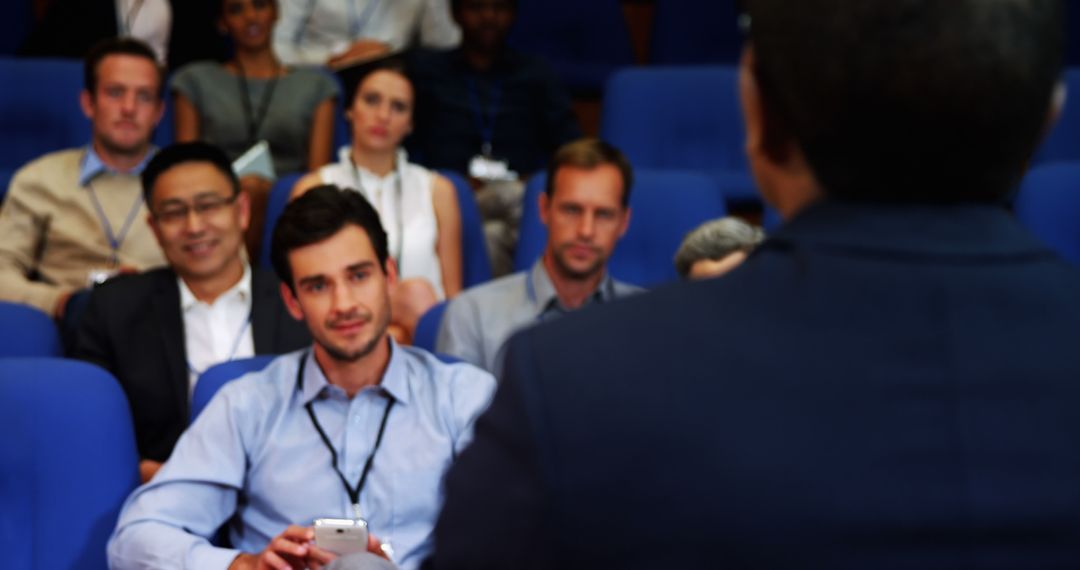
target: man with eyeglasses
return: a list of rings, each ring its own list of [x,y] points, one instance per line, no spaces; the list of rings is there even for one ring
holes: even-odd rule
[[[123,385],[132,410],[140,459],[140,471],[143,481],[150,479],[170,453],[188,423],[190,396],[201,373],[214,364],[257,354],[280,353],[297,349],[311,342],[306,327],[289,316],[279,296],[277,279],[268,271],[251,267],[242,256],[243,236],[249,220],[249,198],[240,192],[238,182],[223,151],[211,145],[199,142],[178,144],[162,149],[141,174],[145,199],[150,211],[148,222],[170,265],[144,274],[117,277],[93,291],[76,338],[74,356],[97,364],[113,373]]]

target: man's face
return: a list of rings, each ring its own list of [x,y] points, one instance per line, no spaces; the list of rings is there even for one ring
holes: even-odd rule
[[[296,291],[295,296],[286,285],[282,284],[282,295],[290,312],[294,317],[305,321],[316,343],[316,348],[338,362],[356,362],[369,354],[385,341],[387,327],[390,321],[389,289],[396,281],[396,267],[389,260],[384,274],[367,233],[359,226],[348,224],[335,234],[323,241],[289,251],[288,257]]]
[[[623,182],[619,169],[613,165],[606,164],[590,169],[562,167],[556,171],[551,199],[545,194],[540,195],[540,209],[541,219],[548,229],[548,240],[546,253],[562,276],[571,279],[588,279],[602,272],[618,241],[627,230],[630,214],[629,209],[622,206]]]
[[[155,64],[146,58],[124,54],[113,54],[103,58],[96,69],[97,85],[94,93],[83,91],[80,97],[80,102],[86,116],[91,120],[94,142],[108,152],[123,155],[140,155],[148,149],[152,132],[163,112],[163,106],[159,97],[160,80]]]
[[[189,281],[211,279],[229,270],[231,264],[240,263],[240,250],[249,220],[249,208],[246,193],[234,197],[230,179],[208,162],[184,162],[176,165],[163,172],[155,182],[151,198],[149,223],[168,261],[177,274]]]
[[[456,10],[454,15],[462,31],[462,41],[464,45],[486,51],[494,51],[502,47],[513,24],[515,16],[514,3],[510,0],[460,0],[460,4]]]

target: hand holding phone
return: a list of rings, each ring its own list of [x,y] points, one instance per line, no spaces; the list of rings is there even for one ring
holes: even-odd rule
[[[315,545],[319,548],[338,555],[344,555],[368,551],[368,529],[366,521],[359,519],[347,519],[321,518],[314,521]]]

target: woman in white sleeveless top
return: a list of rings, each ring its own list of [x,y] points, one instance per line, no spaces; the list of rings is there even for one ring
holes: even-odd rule
[[[416,164],[409,163],[400,143],[412,129],[413,89],[402,68],[389,64],[374,68],[359,80],[352,103],[346,111],[352,130],[352,146],[341,148],[337,163],[325,166],[300,178],[292,194],[293,199],[318,184],[330,184],[359,191],[378,211],[387,236],[390,256],[397,262],[400,281],[391,295],[393,321],[398,339],[408,341],[420,316],[437,302],[454,296],[462,289],[461,221],[455,190],[449,180]]]

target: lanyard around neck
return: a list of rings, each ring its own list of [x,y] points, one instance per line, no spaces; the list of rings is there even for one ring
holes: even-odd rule
[[[402,262],[401,256],[403,248],[403,215],[403,179],[405,174],[400,157],[395,160],[395,171],[396,179],[394,199],[396,203],[395,214],[396,232],[394,244],[390,244],[390,254],[400,266]],[[364,195],[380,215],[381,220],[385,225],[385,217],[381,202],[381,192],[376,196],[366,191],[362,183],[360,169],[350,155],[349,159],[357,191]]]
[[[268,114],[269,108],[279,77],[280,68],[276,69],[276,73],[263,91],[258,109],[252,107],[252,95],[245,70],[238,59],[234,62],[238,70],[237,78],[247,127],[247,144],[254,144],[258,139],[258,134]]]
[[[313,408],[313,400],[304,405],[306,410],[313,425],[331,456],[333,467],[344,487],[353,507],[355,518],[361,518],[360,501],[360,496],[372,467],[375,456],[380,446],[384,436],[390,412],[396,401],[393,397],[387,395],[387,403],[383,414],[372,450],[365,463],[358,481],[355,486],[350,485],[339,465],[339,458],[336,450],[318,420]],[[297,374],[297,387],[299,391],[302,387],[303,374],[309,353],[305,353],[301,358]]]
[[[126,238],[139,211],[143,201],[143,195],[139,193],[130,209],[124,222],[118,234],[114,233],[112,225],[101,204],[92,183],[88,181],[86,185],[93,205],[100,222],[111,251],[109,261],[110,265],[114,267],[119,265],[119,256],[118,251]]]
[[[488,101],[489,105],[485,108],[481,105],[476,77],[469,77],[467,81],[470,98],[478,130],[481,137],[481,149],[483,156],[491,157],[496,117],[500,107],[502,91],[501,80],[493,80],[489,93]]]

